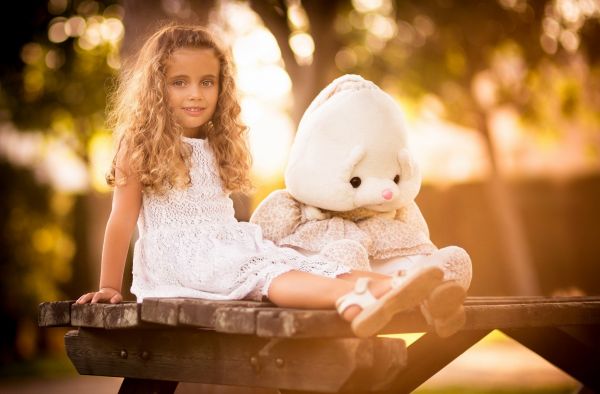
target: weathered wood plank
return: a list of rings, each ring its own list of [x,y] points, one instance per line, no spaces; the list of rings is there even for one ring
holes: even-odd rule
[[[179,324],[199,327],[211,328],[215,328],[215,312],[221,308],[257,308],[274,307],[272,303],[267,303],[251,301],[211,301],[196,299],[186,299],[179,305],[178,320]]]
[[[277,309],[273,308],[259,311],[257,316],[256,327],[256,335],[263,337],[294,337],[298,338],[307,337],[352,337],[354,336],[348,323],[342,319],[336,311],[324,310]]]
[[[90,327],[104,328],[104,322],[103,315],[106,304],[95,303],[97,304],[72,304],[71,309],[71,326]]]
[[[57,302],[44,302],[39,305],[38,310],[38,326],[43,327],[52,327],[69,326],[71,319],[71,305],[75,301],[59,301]]]
[[[179,323],[179,306],[187,300],[183,298],[145,298],[142,303],[141,310],[141,319],[142,321],[171,326],[177,326]]]
[[[78,331],[71,331],[65,337],[67,354],[81,375],[123,376],[129,378],[179,381],[328,392],[335,392],[346,386],[365,390],[398,373],[404,367],[406,351],[403,341],[386,338],[302,339],[269,340],[247,335],[224,334],[205,330],[173,328],[150,330],[137,329],[108,331],[100,329],[83,328]]]
[[[519,327],[539,327],[581,325],[595,325],[600,324],[600,301],[575,302],[567,299],[558,301],[554,300],[543,303],[539,300],[529,303],[475,304],[465,305],[466,317],[466,322],[463,330],[471,330]],[[257,317],[257,335],[264,337],[345,337],[352,336],[348,324],[339,317],[335,311],[276,309],[260,311]],[[423,332],[431,331],[422,315],[418,310],[412,310],[397,315],[379,334]]]
[[[118,304],[105,304],[101,303],[91,304],[71,304],[71,326],[80,327],[90,327],[110,329],[139,327],[141,323],[139,317],[139,307],[137,303],[133,302],[126,302]]]
[[[527,304],[481,305],[465,306],[467,317],[465,329],[505,328],[565,326],[574,325],[600,325],[600,302],[576,302],[566,301],[559,302]]]
[[[306,338],[313,337],[353,337],[348,325],[333,310],[306,310],[278,308],[271,304],[248,301],[213,301],[179,298],[148,298],[140,307],[135,303],[78,305],[68,301],[40,304],[40,326],[69,325],[87,327],[121,328],[142,326],[144,321],[171,326],[183,325],[210,328],[222,332],[251,334],[255,333],[262,337]],[[530,297],[509,297],[500,299],[474,300],[468,299],[465,305],[467,320],[464,329],[475,329],[586,325],[600,324],[600,297],[570,297],[566,298]],[[415,332],[426,332],[430,329],[417,309],[397,315],[380,334]]]
[[[600,302],[600,296],[510,296],[506,297],[490,296],[478,296],[476,297],[468,297],[465,301],[465,305],[495,305],[518,304],[540,304],[573,302]]]
[[[222,307],[216,309],[214,313],[214,329],[219,332],[227,333],[248,334],[256,334],[256,316],[261,308],[235,307]]]
[[[141,305],[134,302],[132,303],[125,303],[114,305],[106,305],[103,311],[103,320],[105,329],[113,329],[120,328],[137,327],[142,324],[140,317]]]
[[[349,324],[334,311],[326,310],[311,310],[277,309],[273,308],[258,311],[256,334],[262,337],[295,337],[299,338],[322,337],[354,337]],[[381,330],[378,334],[410,333],[415,332],[427,332],[430,328],[419,310],[415,309],[397,315],[388,325]]]
[[[320,337],[354,337],[349,324],[334,311],[324,310],[316,310],[270,309],[259,311],[257,318],[256,335],[263,337],[301,338]],[[419,310],[412,310],[397,315],[388,325],[381,330],[379,334],[422,332],[428,331],[429,327]]]

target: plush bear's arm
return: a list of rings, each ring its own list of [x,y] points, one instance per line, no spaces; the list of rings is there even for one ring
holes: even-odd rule
[[[313,206],[302,204],[301,210],[302,214],[302,221],[312,221],[330,219],[331,215],[320,210],[320,209]]]
[[[250,219],[250,223],[258,224],[262,228],[264,237],[267,239],[277,243],[283,238],[294,232],[300,223],[302,215],[301,204],[297,201],[285,190],[276,190],[264,199],[255,210]]]
[[[397,210],[396,219],[404,222],[415,229],[415,230],[424,232],[424,233],[428,239],[430,237],[428,228],[427,224],[416,203],[414,201],[405,207]]]

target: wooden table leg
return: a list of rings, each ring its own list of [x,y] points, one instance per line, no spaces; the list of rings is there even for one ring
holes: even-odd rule
[[[600,392],[600,350],[591,346],[557,327],[539,327],[535,328],[521,328],[501,329],[505,334],[522,344],[581,382],[582,384],[595,392]]]
[[[126,378],[125,377],[119,390],[118,394],[173,394],[178,384],[176,381],[168,381],[144,379]]]
[[[414,343],[408,347],[408,356],[407,365],[396,377],[386,393],[410,393],[442,369],[457,357],[479,341],[492,331],[485,328],[485,330],[470,330],[460,331],[448,338],[441,338],[432,333],[427,333],[420,338]]]

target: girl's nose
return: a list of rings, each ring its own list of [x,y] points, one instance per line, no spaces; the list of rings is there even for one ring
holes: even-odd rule
[[[192,88],[191,92],[190,93],[190,99],[199,99],[197,100],[203,99],[203,94],[202,89],[198,88]]]
[[[382,197],[386,200],[391,200],[393,196],[393,192],[389,189],[384,189],[382,193]]]

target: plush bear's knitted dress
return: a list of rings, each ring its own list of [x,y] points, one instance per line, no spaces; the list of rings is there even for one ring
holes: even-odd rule
[[[132,293],[136,295],[138,302],[147,297],[194,297],[213,300],[226,300],[248,298],[258,300],[267,294],[270,283],[275,277],[293,269],[333,277],[349,271],[349,267],[318,257],[306,257],[292,249],[278,247],[263,238],[260,226],[238,221],[234,218],[233,204],[222,185],[212,150],[206,140],[182,137],[193,149],[190,168],[191,186],[185,189],[172,189],[163,196],[144,193],[138,224],[139,238],[134,247]]]

